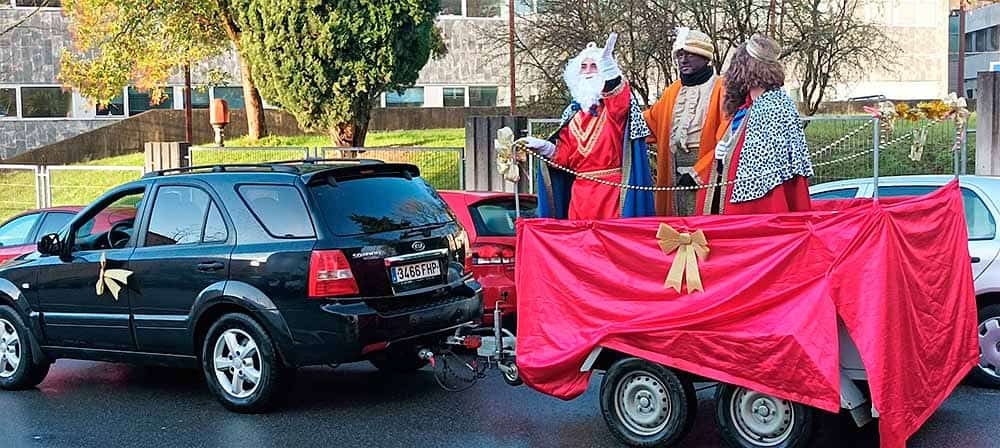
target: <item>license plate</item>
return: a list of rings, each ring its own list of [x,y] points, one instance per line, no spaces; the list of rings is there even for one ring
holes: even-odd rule
[[[405,283],[418,280],[436,277],[441,275],[440,261],[427,261],[423,262],[392,267],[391,270],[393,283]]]

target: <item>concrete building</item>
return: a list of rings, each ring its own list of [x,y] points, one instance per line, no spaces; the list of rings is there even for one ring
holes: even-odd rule
[[[993,4],[966,11],[965,30],[964,40],[966,49],[963,73],[959,74],[957,61],[958,55],[958,15],[957,11],[952,14],[953,43],[949,51],[952,56],[950,75],[951,80],[957,83],[957,77],[962,76],[964,80],[965,95],[969,98],[976,98],[977,91],[976,80],[979,72],[997,70],[993,65],[1000,65],[1000,4]]]
[[[58,80],[59,55],[70,43],[66,21],[60,11],[59,0],[49,0],[48,5],[12,32],[0,37],[0,160],[102,126],[152,108],[183,109],[182,80],[179,76],[169,82],[168,99],[159,105],[150,104],[149,95],[129,86],[108,110],[100,110],[76,92],[63,90]],[[506,106],[510,104],[508,56],[503,40],[507,30],[507,0],[441,0],[443,10],[438,22],[448,45],[448,55],[438,60],[431,60],[422,71],[416,86],[402,93],[383,93],[379,106],[384,107],[483,107]],[[840,100],[858,96],[881,94],[894,99],[923,99],[940,97],[948,91],[948,0],[869,0],[864,7],[864,16],[887,27],[889,34],[897,38],[902,50],[897,71],[870,70],[861,66],[857,78],[835,87],[828,100]],[[192,107],[206,108],[212,98],[226,98],[235,109],[243,106],[238,66],[233,55],[229,55],[199,64],[193,70],[193,84],[206,83],[205,71],[210,68],[220,68],[229,73],[232,85],[194,91]],[[34,5],[44,0],[0,0],[0,26],[16,22],[34,11]],[[516,12],[522,15],[546,12],[546,0],[516,0]],[[521,104],[535,93],[532,85],[520,84],[517,92]]]

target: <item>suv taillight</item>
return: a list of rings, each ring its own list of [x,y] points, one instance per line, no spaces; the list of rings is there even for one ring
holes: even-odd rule
[[[354,295],[359,294],[359,289],[345,255],[340,250],[318,250],[311,253],[308,286],[309,298],[315,298]]]
[[[488,245],[477,245],[473,247],[473,259],[472,261],[474,265],[514,264],[514,248],[504,245],[486,244]]]
[[[463,264],[465,273],[469,273],[472,271],[473,263],[473,259],[472,248],[467,234],[463,229],[455,239],[457,248],[462,250],[464,255]]]

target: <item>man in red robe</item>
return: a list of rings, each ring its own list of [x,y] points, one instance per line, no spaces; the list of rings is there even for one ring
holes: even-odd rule
[[[650,132],[632,95],[628,82],[624,80],[613,54],[617,34],[612,33],[603,49],[592,43],[567,65],[564,77],[574,100],[564,113],[560,130],[548,140],[531,137],[522,140],[528,147],[554,164],[573,171],[570,175],[567,217],[571,219],[602,219],[629,216],[647,216],[652,214],[652,192],[621,188],[621,185],[648,186],[652,182],[644,140]],[[539,186],[548,193],[559,189],[549,176],[544,177],[549,180]],[[558,217],[559,213],[548,215],[540,210],[542,216]],[[550,171],[542,165],[543,172],[548,175]]]
[[[750,40],[735,51],[726,74],[726,111],[732,120],[724,138],[716,145],[714,157],[716,161],[711,183],[726,181],[725,185],[711,188],[706,192],[704,214],[762,214],[807,211],[811,209],[807,178],[814,174],[800,118],[794,102],[782,88],[784,81],[784,70],[778,59],[780,48],[775,41],[760,35],[753,35]]]

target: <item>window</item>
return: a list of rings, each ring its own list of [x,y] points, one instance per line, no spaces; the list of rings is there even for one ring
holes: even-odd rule
[[[988,51],[996,51],[1000,50],[1000,34],[997,27],[992,27],[987,30],[987,43]]]
[[[26,118],[56,118],[69,117],[72,103],[72,96],[70,92],[63,91],[61,87],[21,87],[22,109],[22,116]]]
[[[469,208],[476,228],[476,233],[480,236],[515,236],[515,221],[516,217],[515,202],[512,198],[479,203]],[[535,200],[522,199],[520,205],[522,219],[537,218],[537,204]]]
[[[469,103],[470,107],[497,107],[497,101],[498,87],[469,87]]]
[[[332,233],[342,236],[379,233],[452,222],[450,211],[431,186],[418,176],[410,179],[395,173],[373,177],[367,177],[338,180],[337,185],[322,184],[311,187],[310,190],[320,211],[325,217],[329,229]],[[379,200],[372,200],[372,195],[377,192]]]
[[[994,218],[985,204],[979,196],[971,190],[963,188],[962,190],[964,210],[968,234],[970,240],[991,240],[995,237],[996,231],[996,223]]]
[[[124,95],[113,98],[107,106],[96,105],[96,116],[125,116],[124,103]]]
[[[841,189],[822,192],[811,195],[811,199],[815,200],[836,199],[846,199],[855,198],[859,188],[847,188],[845,189]]]
[[[505,0],[466,0],[467,12],[467,17],[498,17],[503,7],[508,1]]]
[[[414,87],[406,89],[401,95],[399,92],[390,92],[386,93],[386,107],[422,107],[424,103],[424,91],[423,87]]]
[[[926,195],[938,189],[940,187],[932,186],[888,186],[886,187],[879,187],[879,196],[882,197],[918,196]]]
[[[40,216],[36,213],[16,218],[3,225],[0,229],[0,246],[13,246],[27,244],[31,231]]]
[[[129,115],[131,116],[153,109],[173,109],[173,89],[167,86],[164,91],[165,98],[157,104],[152,104],[150,92],[148,91],[143,92],[134,87],[128,87],[128,99]]]
[[[444,107],[465,107],[465,88],[443,88],[444,103]]]
[[[74,216],[74,213],[58,212],[50,212],[45,215],[42,221],[40,228],[37,234],[41,237],[42,236],[53,233],[57,233],[62,227],[71,221]]]
[[[533,5],[533,0],[515,0],[514,4],[515,12],[515,16],[524,16],[528,15],[532,13],[534,8]]]
[[[315,235],[311,219],[301,195],[295,187],[274,185],[244,185],[237,188],[241,197],[267,232],[273,236],[280,238],[309,238]],[[370,200],[370,195],[364,200]]]
[[[983,52],[988,51],[987,45],[988,41],[986,34],[986,30],[980,30],[975,32],[975,36],[974,41],[975,46],[974,51],[977,52]]]
[[[7,117],[17,117],[16,89],[14,88],[0,88],[0,118]]]
[[[214,97],[218,99],[222,99],[227,102],[231,110],[240,109],[244,109],[245,105],[242,87],[214,87]]]
[[[209,93],[208,88],[192,88],[191,97],[192,109],[208,109],[210,104],[210,97]]]
[[[145,246],[150,247],[169,245],[197,244],[201,239],[211,200],[207,193],[197,188],[182,186],[167,186],[159,189],[155,199],[147,233],[145,239]]]
[[[440,3],[441,8],[440,15],[447,15],[462,16],[462,0],[442,0]]]
[[[202,241],[206,243],[221,242],[225,242],[228,238],[228,233],[225,222],[217,206],[212,202],[207,218],[203,237]]]
[[[111,198],[111,203],[105,202],[103,206],[91,212],[93,214],[80,227],[75,230],[75,238],[73,242],[73,251],[107,249],[109,244],[113,243],[116,248],[126,247],[131,240],[136,214],[142,203],[144,196],[144,191],[140,189],[121,192]],[[108,234],[111,229],[118,231],[114,235]],[[128,235],[127,239],[121,236]]]
[[[15,0],[15,5],[19,7],[41,7],[39,6],[55,8],[61,7],[61,0]]]
[[[535,5],[536,13],[540,14],[544,13],[548,11],[547,0],[536,0],[536,7]]]

